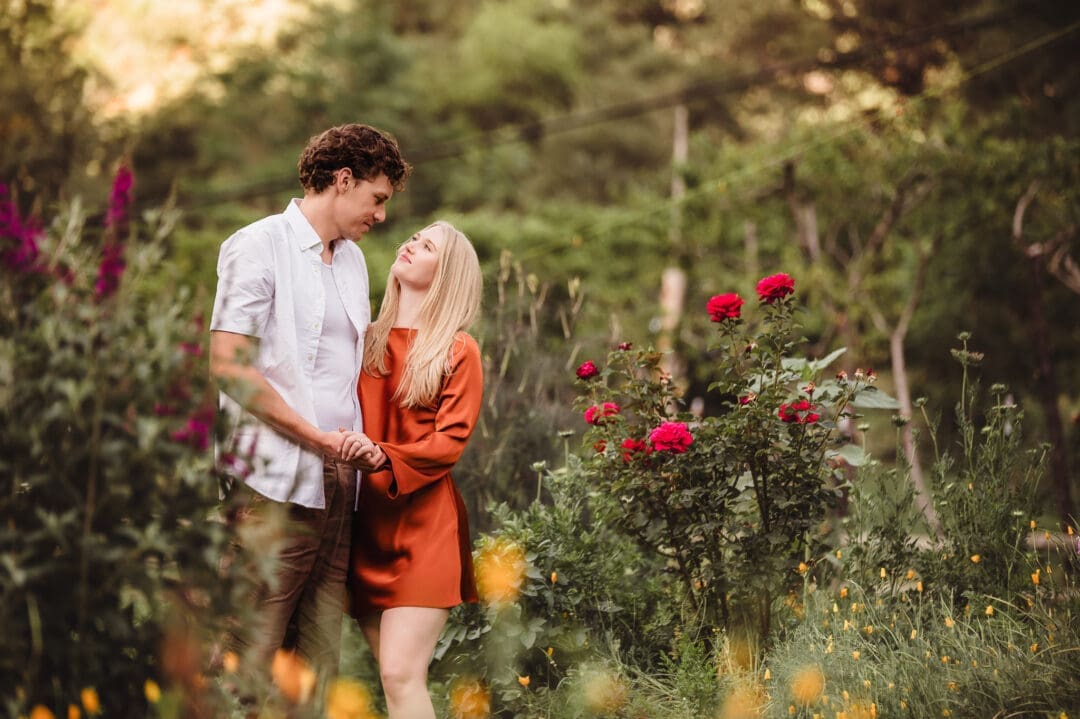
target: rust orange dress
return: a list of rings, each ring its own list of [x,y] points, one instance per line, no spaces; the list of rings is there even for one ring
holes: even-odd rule
[[[407,328],[392,328],[387,346],[389,375],[380,378],[361,371],[358,388],[365,434],[383,449],[390,461],[389,468],[362,476],[358,509],[354,516],[349,578],[350,613],[358,619],[378,611],[401,606],[449,608],[476,599],[468,523],[464,504],[450,474],[476,424],[481,407],[483,374],[479,349],[473,337],[459,331],[452,350],[452,372],[444,380],[436,408],[402,408],[394,394],[403,373],[405,356],[415,331]]]

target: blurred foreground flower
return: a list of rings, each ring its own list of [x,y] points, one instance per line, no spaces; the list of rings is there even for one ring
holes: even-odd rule
[[[802,667],[792,676],[790,688],[792,696],[796,702],[805,705],[809,705],[818,701],[824,691],[825,678],[820,668],[815,665]]]
[[[88,714],[93,715],[101,712],[100,700],[97,691],[92,687],[86,687],[80,693],[81,703]]]
[[[452,686],[450,692],[450,715],[452,719],[486,719],[490,716],[491,704],[490,692],[479,680],[470,678],[459,678]]]
[[[327,693],[326,714],[327,719],[373,719],[376,715],[372,710],[371,704],[372,696],[366,686],[354,680],[345,678],[337,678],[331,684]]]
[[[305,703],[311,698],[316,684],[316,675],[307,665],[305,661],[294,652],[280,649],[274,654],[271,670],[272,680],[284,697],[296,704]]]
[[[725,700],[718,715],[719,719],[756,719],[762,716],[761,711],[765,702],[765,697],[760,687],[749,685],[742,685],[734,688]]]
[[[500,538],[486,543],[479,551],[475,564],[475,571],[478,593],[483,601],[490,604],[500,604],[514,601],[520,593],[525,577],[527,565],[523,548],[514,542]]]
[[[582,684],[582,697],[585,708],[592,713],[604,716],[617,714],[625,705],[628,699],[626,686],[618,677],[610,672],[602,670],[594,670],[586,674]]]

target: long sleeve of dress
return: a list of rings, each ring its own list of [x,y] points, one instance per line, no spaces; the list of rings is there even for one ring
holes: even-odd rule
[[[392,499],[414,492],[444,477],[459,459],[476,424],[481,409],[483,376],[482,365],[479,349],[474,339],[463,332],[454,353],[451,373],[445,378],[432,423],[422,437],[416,441],[402,443],[383,441],[379,443],[390,461],[389,469],[369,474],[364,478],[376,489]]]

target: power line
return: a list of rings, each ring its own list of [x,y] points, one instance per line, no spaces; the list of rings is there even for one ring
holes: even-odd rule
[[[857,117],[837,127],[810,140],[794,144],[785,150],[722,176],[702,181],[695,188],[687,190],[680,202],[684,203],[688,200],[711,193],[719,192],[736,182],[780,166],[808,150],[836,140],[854,131],[865,118]],[[1051,43],[1077,30],[1080,26],[1080,21],[1071,25],[1039,37],[981,63],[963,75],[955,85],[929,89],[907,100],[906,104],[913,106],[956,90],[972,79],[999,67],[1014,59]],[[597,236],[610,232],[619,227],[638,222],[643,218],[661,212],[669,212],[673,203],[671,198],[663,197],[643,209],[629,213],[615,220],[602,220],[578,226],[571,234]],[[533,244],[528,250],[517,256],[525,260],[550,252],[564,243],[551,242],[545,245]],[[895,123],[896,117],[883,116],[879,109],[879,120]]]
[[[688,84],[676,90],[591,110],[550,117],[535,121],[505,125],[418,148],[409,152],[410,163],[417,165],[460,157],[476,147],[489,148],[506,144],[535,141],[540,138],[627,119],[692,101],[745,90],[774,81],[780,77],[817,70],[833,70],[849,68],[880,55],[884,50],[915,47],[942,37],[946,38],[998,25],[1014,18],[1017,5],[984,15],[929,26],[865,45],[826,61],[815,56],[771,65],[746,73]],[[236,189],[196,196],[187,205],[187,209],[199,209],[231,201],[259,198],[295,187],[296,177],[281,177],[258,181]]]

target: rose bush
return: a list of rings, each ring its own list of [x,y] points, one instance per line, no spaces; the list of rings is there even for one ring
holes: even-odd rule
[[[840,349],[817,361],[792,357],[796,337],[794,279],[782,273],[763,278],[756,286],[762,302],[756,330],[751,331],[741,315],[742,302],[736,293],[717,295],[706,306],[710,319],[720,322],[713,354],[718,358],[710,390],[719,394],[726,409],[715,416],[697,417],[679,409],[682,399],[660,368],[661,354],[648,350],[617,350],[609,354],[606,366],[596,368],[600,379],[583,384],[578,403],[594,411],[608,404],[620,407],[617,421],[591,421],[583,439],[587,446],[604,447],[587,460],[592,483],[614,499],[601,518],[665,560],[703,622],[723,626],[748,623],[766,636],[774,613],[773,599],[785,596],[802,582],[799,563],[825,553],[827,538],[820,533],[821,520],[845,483],[842,465],[862,463],[862,449],[847,443],[837,430],[837,420],[855,418],[860,407],[895,407],[895,403],[874,388],[861,371],[856,379],[822,379],[823,371],[844,352]]]

